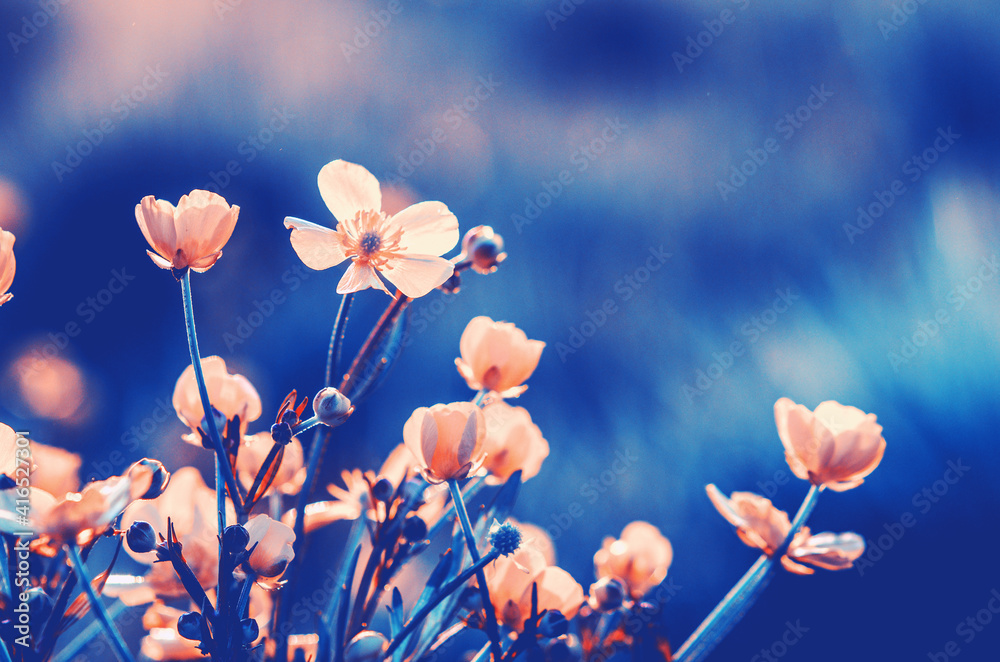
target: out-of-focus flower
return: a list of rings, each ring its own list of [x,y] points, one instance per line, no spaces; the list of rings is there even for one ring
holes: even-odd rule
[[[154,251],[146,251],[156,265],[164,269],[183,270],[189,268],[201,273],[212,267],[222,254],[222,249],[231,236],[238,218],[239,207],[229,205],[222,196],[205,190],[195,190],[181,198],[176,208],[168,201],[145,196],[135,208],[135,216],[142,233]]]
[[[8,291],[12,284],[16,269],[16,262],[13,250],[13,246],[15,242],[15,236],[11,232],[0,229],[0,307],[14,296]]]
[[[816,485],[838,491],[844,491],[858,486],[880,464],[886,445],[882,433],[883,427],[877,423],[875,414],[867,414],[859,409],[832,401],[824,401],[813,412],[787,398],[781,398],[774,404],[775,416],[778,432],[786,452],[786,460],[795,475]]]
[[[771,557],[779,550],[792,527],[787,514],[774,506],[769,499],[750,492],[735,492],[727,499],[715,485],[707,485],[706,490],[710,499],[720,514],[736,528],[738,535],[743,542]],[[794,537],[781,561],[785,568],[796,574],[813,574],[813,570],[804,564],[831,570],[847,569],[864,551],[864,541],[855,533],[834,534],[828,532],[812,535],[808,527],[803,527]]]
[[[404,442],[419,462],[421,474],[430,482],[437,483],[452,479],[463,479],[476,471],[484,460],[483,447],[485,435],[485,419],[481,409],[469,402],[458,402],[446,405],[442,404],[416,409],[404,425],[403,434]]]
[[[538,613],[547,610],[558,610],[568,619],[573,617],[584,600],[583,588],[564,570],[555,566],[547,566],[541,552],[531,546],[523,546],[512,555],[500,558],[485,567],[486,581],[498,621],[519,632],[523,630],[524,621],[531,616],[532,585],[537,583],[538,603]]]
[[[349,399],[334,387],[325,387],[318,392],[313,400],[314,413],[323,424],[332,427],[340,426],[353,412],[354,408]]]
[[[78,473],[82,462],[80,456],[60,448],[47,445],[31,440],[29,445],[31,458],[30,475],[31,485],[58,498],[78,490],[80,482]],[[19,463],[16,453],[17,445],[17,436],[15,430],[0,422],[0,473],[15,479],[16,468]]]
[[[673,557],[672,547],[668,539],[662,535],[658,528],[644,521],[635,521],[626,526],[617,540],[611,537],[604,538],[602,549],[596,552],[594,557],[595,573],[598,579],[605,577],[617,577],[624,582],[633,598],[639,599],[665,579]]]
[[[520,521],[510,517],[508,521],[514,525],[521,531],[524,545],[528,545],[533,547],[542,553],[547,565],[551,566],[556,565],[557,557],[554,543],[550,535],[540,526],[533,524]]]
[[[79,421],[86,390],[83,375],[79,367],[72,362],[60,356],[49,356],[42,354],[45,348],[37,346],[23,353],[12,366],[12,372],[16,380],[19,394],[33,415],[42,418],[71,422]]]
[[[345,662],[379,662],[384,658],[384,653],[388,646],[388,642],[382,634],[374,631],[364,630],[355,635],[348,644],[345,650],[344,657]]]
[[[496,271],[497,267],[507,256],[503,251],[504,244],[503,239],[500,235],[495,233],[492,227],[480,225],[470,229],[463,238],[462,246],[463,258],[470,261],[472,269],[481,274],[488,274]]]
[[[545,343],[537,340],[529,340],[524,332],[511,323],[495,322],[490,317],[478,316],[469,322],[460,339],[460,358],[456,358],[456,366],[470,388],[477,390],[484,389],[497,392],[503,397],[517,397],[528,387],[522,385],[536,369]]]
[[[246,436],[237,456],[236,469],[241,482],[249,491],[258,472],[272,449],[274,442],[269,432],[262,432]],[[306,472],[303,459],[303,449],[298,439],[293,437],[291,441],[285,445],[281,462],[268,493],[276,491],[285,494],[297,494],[304,484]]]
[[[257,515],[249,520],[245,527],[250,537],[247,548],[255,547],[248,560],[248,564],[261,579],[268,580],[275,580],[283,574],[288,564],[294,557],[292,545],[295,539],[294,531],[288,526],[265,515]]]
[[[483,466],[489,473],[487,481],[492,484],[498,484],[507,480],[517,469],[522,471],[521,479],[524,481],[537,475],[545,458],[549,455],[549,444],[543,437],[539,427],[533,423],[527,410],[522,407],[512,407],[501,400],[491,404],[484,408],[487,430],[484,446],[487,455]]]
[[[157,533],[166,536],[168,517],[182,546],[185,559],[202,586],[215,586],[218,582],[217,502],[215,492],[205,484],[199,471],[191,467],[183,467],[175,472],[166,488],[158,498],[134,504],[126,510],[120,528],[127,529],[136,521],[147,521]],[[117,595],[125,604],[136,605],[151,602],[158,597],[169,598],[187,595],[170,563],[156,563],[156,552],[139,553],[126,546],[126,551],[139,562],[153,566],[142,584],[118,587],[108,586],[104,591],[110,595]],[[227,500],[227,521],[235,521],[235,512],[232,502]]]
[[[415,298],[426,294],[446,281],[453,273],[453,263],[439,256],[454,247],[458,240],[458,221],[445,205],[439,202],[423,202],[412,205],[391,217],[382,211],[382,194],[377,180],[365,167],[339,160],[324,165],[318,176],[319,192],[338,223],[335,230],[292,217],[285,218],[284,226],[292,230],[291,245],[305,265],[317,271],[330,268],[350,258],[352,262],[338,284],[337,292],[341,294],[359,291],[371,287],[389,292],[379,277],[379,272],[406,296]]]
[[[228,373],[225,360],[217,356],[202,358],[201,362],[211,406],[229,420],[233,420],[238,415],[240,419],[240,436],[245,433],[247,424],[259,418],[262,412],[261,400],[256,390],[247,378],[242,375]],[[201,439],[197,432],[199,427],[208,432],[203,426],[205,415],[192,365],[188,365],[183,372],[176,384],[173,396],[173,405],[178,416],[193,432],[184,437],[188,442],[201,446]]]
[[[302,659],[309,660],[315,660],[317,656],[319,638],[319,634],[294,634],[287,637],[288,653],[288,661],[293,662],[296,658],[297,651],[302,651]],[[274,640],[269,640],[269,644]]]

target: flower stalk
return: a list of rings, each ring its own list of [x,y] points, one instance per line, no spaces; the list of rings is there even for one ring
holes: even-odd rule
[[[117,629],[114,625],[99,596],[94,589],[84,563],[75,544],[71,542],[66,546],[73,569],[90,604],[92,610],[103,627],[108,638],[114,648],[119,659],[123,662],[135,662]]]

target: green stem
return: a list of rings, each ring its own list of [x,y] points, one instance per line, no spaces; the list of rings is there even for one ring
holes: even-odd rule
[[[333,372],[340,363],[341,352],[346,329],[346,324],[350,308],[354,297],[354,293],[347,293],[343,297],[333,329],[328,353],[324,385],[332,386]]]
[[[116,627],[115,627],[100,598],[93,587],[83,561],[75,544],[69,543],[67,547],[73,569],[89,601],[93,612],[102,625],[108,638],[114,647],[119,658],[123,662],[135,662]]]
[[[701,662],[744,616],[768,584],[781,558],[787,550],[792,541],[813,510],[818,499],[820,488],[813,485],[802,503],[782,544],[773,556],[762,555],[727,594],[677,651],[674,657],[674,662]]]
[[[499,632],[484,572],[481,568],[476,573],[477,581],[479,585],[486,617],[486,627],[490,640],[492,655],[494,662],[499,662],[502,653],[500,647]],[[470,555],[474,564],[479,563],[480,557],[476,541],[458,482],[454,479],[449,479],[448,483],[460,522],[464,532]]]
[[[299,424],[292,428],[291,432],[292,436],[297,436],[320,424],[320,419],[315,415],[305,421],[300,422]]]
[[[239,494],[226,452],[223,446],[209,397],[202,367],[196,332],[190,282],[190,270],[186,270],[181,280],[182,295],[190,356],[207,424],[209,436],[216,454],[216,485],[219,535],[225,530],[226,522],[225,494],[227,489],[235,505],[239,503]]]

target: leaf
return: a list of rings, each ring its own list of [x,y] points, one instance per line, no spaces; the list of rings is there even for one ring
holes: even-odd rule
[[[501,522],[505,521],[509,517],[517,498],[521,484],[521,477],[522,473],[519,469],[512,474],[497,493],[492,502],[487,510],[492,518],[496,519]]]
[[[85,593],[82,591],[66,610],[58,631],[60,634],[67,628],[79,619],[83,617],[90,609],[90,605]],[[119,536],[117,545],[107,569],[98,575],[91,581],[91,585],[97,594],[101,595],[108,578],[109,577],[122,549],[123,538]]]
[[[387,606],[390,616],[390,639],[394,639],[403,628],[404,614],[404,609],[401,595],[397,587],[393,587],[392,598],[392,606]]]
[[[247,512],[259,501],[270,487],[279,470],[285,451],[285,446],[278,443],[274,443],[268,455],[258,471],[253,484],[248,494],[244,507]]]

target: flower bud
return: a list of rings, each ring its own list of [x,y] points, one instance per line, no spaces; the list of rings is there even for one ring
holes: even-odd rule
[[[376,662],[382,660],[384,651],[388,648],[388,642],[384,636],[377,632],[365,630],[357,634],[350,642],[345,651],[344,658],[345,662]]]
[[[405,519],[403,527],[403,535],[408,542],[419,542],[426,538],[428,530],[427,526],[424,520],[415,514],[411,514]]]
[[[287,422],[280,422],[271,426],[270,432],[273,442],[285,445],[291,442],[292,436],[292,428]]]
[[[314,412],[320,422],[330,427],[336,427],[340,425],[353,413],[354,409],[349,399],[333,387],[327,387],[320,390],[316,395],[313,401]]]
[[[249,536],[249,545],[257,544],[247,562],[254,572],[261,577],[270,579],[278,577],[283,574],[289,562],[294,558],[293,544],[296,536],[290,527],[265,515],[257,515],[248,521],[245,528]]]
[[[154,529],[148,522],[139,520],[133,523],[126,532],[126,541],[129,547],[132,551],[140,554],[152,551],[156,548],[157,542],[157,537]]]
[[[240,625],[244,644],[250,644],[258,638],[260,633],[258,623],[253,618],[246,618],[241,621]]]
[[[615,577],[606,576],[600,579],[590,587],[589,603],[596,610],[605,612],[614,610],[621,606],[626,594],[626,589],[621,581]]]
[[[507,254],[503,252],[504,243],[502,237],[494,232],[493,228],[486,226],[478,226],[469,230],[463,238],[463,252],[474,270],[481,274],[489,274],[497,269],[497,265],[505,259]]]
[[[202,615],[196,612],[188,612],[183,614],[178,618],[177,625],[177,630],[181,637],[192,640],[200,641],[202,637]]]
[[[380,478],[372,488],[372,495],[377,501],[387,502],[391,499],[395,489],[391,481],[385,478]]]
[[[560,610],[548,609],[539,621],[538,630],[541,635],[545,637],[557,637],[568,633],[569,623]]]
[[[223,535],[223,545],[227,552],[231,554],[237,554],[245,550],[250,540],[250,536],[246,529],[241,525],[235,524],[227,527]]]
[[[169,482],[170,476],[170,472],[166,470],[163,464],[156,460],[148,458],[143,458],[132,465],[129,470],[130,477],[135,478],[139,472],[149,471],[151,475],[151,482],[149,488],[138,498],[144,500],[155,499],[161,495]]]

